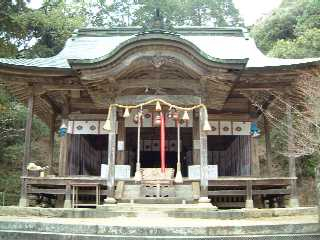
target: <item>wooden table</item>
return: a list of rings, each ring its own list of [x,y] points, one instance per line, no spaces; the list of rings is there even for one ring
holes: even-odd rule
[[[89,206],[93,206],[97,207],[100,203],[100,195],[101,197],[100,188],[100,184],[98,183],[71,183],[72,191],[72,207],[75,208],[79,207],[80,206],[85,206],[85,207]],[[95,188],[96,192],[96,203],[87,204],[83,204],[79,203],[79,189],[81,188]]]

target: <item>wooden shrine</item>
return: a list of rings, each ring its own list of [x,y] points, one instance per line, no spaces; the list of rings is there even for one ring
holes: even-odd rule
[[[0,79],[9,91],[28,108],[25,136],[25,146],[21,180],[22,184],[20,206],[28,206],[28,195],[44,195],[64,202],[64,207],[71,207],[73,197],[77,196],[77,203],[99,197],[107,203],[136,201],[141,202],[181,203],[210,202],[219,207],[261,207],[263,200],[268,200],[271,207],[275,201],[279,206],[283,206],[283,196],[288,196],[291,206],[298,206],[294,157],[290,159],[289,176],[273,177],[271,169],[269,126],[266,120],[264,129],[266,138],[269,173],[260,173],[256,139],[252,127],[263,118],[261,111],[253,106],[250,98],[268,90],[275,90],[294,96],[294,83],[305,74],[319,68],[319,59],[276,59],[265,56],[258,50],[246,31],[241,28],[176,27],[170,30],[157,26],[147,29],[138,27],[95,29],[78,29],[67,42],[63,50],[55,57],[30,59],[0,59]],[[28,176],[27,165],[32,162],[31,147],[32,119],[35,114],[50,127],[49,175],[40,177]],[[265,110],[272,104],[273,98],[271,94],[261,99],[261,105]],[[54,137],[60,142],[59,159],[53,159]],[[156,122],[160,112],[163,119],[162,129]],[[53,172],[53,167],[58,165],[58,172]],[[164,132],[166,138],[160,138]],[[164,168],[164,174],[158,169]],[[160,103],[161,110],[157,109]]]

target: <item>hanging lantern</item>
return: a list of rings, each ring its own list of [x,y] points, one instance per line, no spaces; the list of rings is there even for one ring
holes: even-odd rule
[[[59,132],[60,137],[64,137],[67,132],[67,126],[64,121],[63,119],[62,122],[62,123],[60,127],[58,132]]]
[[[204,122],[203,129],[203,131],[212,131],[211,125],[210,124],[207,118]]]
[[[141,121],[143,118],[143,111],[142,110],[138,110],[138,111],[137,115],[136,113],[133,119],[133,122],[136,124],[138,124],[139,116]]]
[[[176,110],[173,114],[173,119],[178,120],[179,118],[179,112],[177,111]]]
[[[171,107],[169,109],[168,118],[173,118],[174,109]]]
[[[111,131],[112,130],[111,126],[111,122],[110,119],[107,119],[103,127],[103,129],[107,131]]]
[[[129,108],[125,108],[125,110],[123,116],[124,118],[128,118],[130,115]]]
[[[154,126],[160,126],[161,122],[161,118],[160,114],[156,114],[155,118],[154,119]]]
[[[256,137],[260,136],[260,129],[258,128],[256,123],[254,121],[253,123],[252,121],[250,130],[252,137]]]
[[[175,116],[175,115],[177,112],[177,110],[171,106],[169,109],[169,112],[168,117],[172,119],[176,119]]]
[[[133,120],[134,123],[137,124],[138,124],[138,120],[139,118],[138,114],[135,114]]]
[[[184,111],[184,113],[182,119],[185,120],[189,120],[190,119],[187,111]]]
[[[161,106],[159,101],[157,101],[156,104],[156,111],[159,112],[161,111]]]

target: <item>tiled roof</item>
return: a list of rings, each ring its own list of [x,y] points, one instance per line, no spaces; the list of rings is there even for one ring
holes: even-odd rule
[[[212,28],[184,27],[174,28],[175,34],[159,32],[157,33],[145,33],[139,34],[142,28],[134,27],[129,28],[93,29],[82,29],[78,31],[69,39],[68,39],[64,48],[60,53],[53,57],[47,58],[23,59],[8,59],[0,58],[0,64],[15,67],[42,68],[67,69],[71,68],[69,60],[81,62],[84,61],[93,62],[110,57],[118,49],[129,43],[145,39],[159,38],[183,42],[184,43],[194,47],[201,55],[211,61],[247,63],[246,68],[256,68],[286,66],[310,63],[319,62],[320,58],[304,59],[287,59],[271,58],[266,56],[257,48],[253,39],[249,37],[245,30],[238,28]]]

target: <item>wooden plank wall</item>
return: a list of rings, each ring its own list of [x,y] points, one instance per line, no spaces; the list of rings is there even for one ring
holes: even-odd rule
[[[68,150],[69,166],[69,175],[79,175],[100,176],[101,163],[107,163],[107,147],[101,148],[98,143],[101,142],[101,145],[107,146],[107,135],[92,135],[89,136],[85,135],[71,135],[70,146]],[[102,140],[103,136],[106,138]]]
[[[250,176],[251,151],[250,136],[236,136],[227,148],[222,150],[214,150],[208,151],[208,159],[209,165],[218,165],[218,172],[219,176]],[[215,147],[213,146],[209,146],[209,150]],[[220,137],[219,135],[215,137]]]

